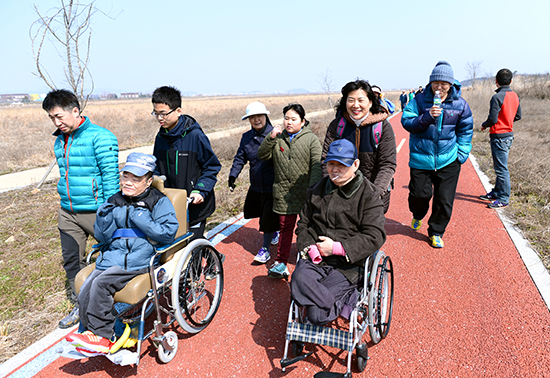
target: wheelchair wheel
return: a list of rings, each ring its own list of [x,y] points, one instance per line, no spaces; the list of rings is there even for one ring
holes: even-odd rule
[[[198,240],[191,243],[192,252],[182,258],[183,262],[178,262],[179,273],[174,277],[172,285],[172,301],[175,311],[176,318],[184,330],[191,333],[198,333],[208,325],[216,314],[222,298],[224,277],[222,264],[217,252],[207,240]]]
[[[367,344],[360,344],[362,345],[357,345],[356,349],[357,367],[359,371],[359,372],[363,372],[365,370],[367,363],[368,359],[368,355]]]
[[[372,341],[376,344],[386,337],[389,331],[391,321],[393,301],[393,288],[394,284],[393,277],[393,265],[391,259],[382,252],[379,252],[374,261],[369,281],[368,316],[369,331]]]
[[[174,348],[170,351],[166,351],[161,343],[158,344],[158,356],[160,361],[164,363],[168,363],[173,359],[176,354],[178,346],[178,338],[176,333],[172,331],[165,332],[165,336],[170,346]]]

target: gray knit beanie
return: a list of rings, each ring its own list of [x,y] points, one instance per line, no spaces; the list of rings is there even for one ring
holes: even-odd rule
[[[431,73],[430,78],[430,83],[436,81],[444,81],[453,84],[454,82],[454,77],[453,70],[451,66],[448,62],[444,61],[439,61],[434,68]]]

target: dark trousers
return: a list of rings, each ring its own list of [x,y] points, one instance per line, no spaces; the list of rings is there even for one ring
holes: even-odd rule
[[[335,319],[340,315],[344,316],[348,319],[358,299],[357,284],[350,283],[346,277],[340,272],[331,266],[327,265],[315,265],[309,260],[301,259],[298,262],[291,278],[291,298],[306,309],[307,316],[311,323],[317,325],[323,325]]]
[[[189,231],[193,234],[189,240],[190,241],[192,241],[196,239],[204,239],[204,233],[206,224],[206,220],[202,221],[202,222],[192,225],[189,226]]]
[[[113,311],[114,300],[113,299],[114,294],[124,288],[126,284],[136,276],[143,273],[148,272],[147,267],[138,271],[127,271],[116,266],[113,266],[104,271],[96,269],[93,270],[87,278],[81,288],[78,296],[78,300],[80,315],[81,329],[91,330],[95,335],[111,339],[113,332],[115,320],[115,311]]]
[[[282,263],[287,264],[289,259],[292,242],[294,228],[296,224],[298,214],[290,214],[288,215],[279,215],[280,232],[279,237],[279,242],[276,261]]]
[[[94,224],[96,216],[95,212],[76,213],[60,208],[58,212],[58,227],[60,234],[63,262],[63,266],[66,272],[66,276],[71,287],[71,297],[72,301],[76,301],[76,293],[74,285],[74,280],[77,274],[82,268],[86,266],[86,244],[88,237],[94,235]]]
[[[408,198],[409,208],[412,213],[414,218],[420,220],[425,217],[429,209],[429,204],[433,195],[432,212],[428,221],[428,236],[438,235],[442,237],[450,220],[461,166],[458,159],[452,163],[441,169],[434,171],[410,168],[409,196]]]

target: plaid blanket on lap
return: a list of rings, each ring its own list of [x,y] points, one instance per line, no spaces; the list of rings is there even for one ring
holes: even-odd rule
[[[324,345],[341,349],[350,352],[353,346],[353,336],[350,332],[326,327],[309,324],[305,324],[294,322],[289,322],[287,326],[286,339]]]

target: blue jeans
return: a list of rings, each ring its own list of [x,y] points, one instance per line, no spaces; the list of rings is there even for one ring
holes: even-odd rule
[[[491,139],[491,148],[493,161],[493,165],[496,176],[495,184],[492,192],[495,196],[497,200],[508,205],[510,194],[510,177],[508,167],[508,159],[509,153],[513,140],[513,136],[509,137]]]

